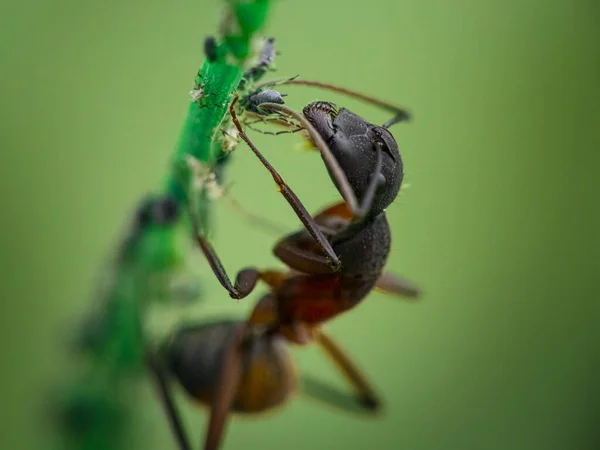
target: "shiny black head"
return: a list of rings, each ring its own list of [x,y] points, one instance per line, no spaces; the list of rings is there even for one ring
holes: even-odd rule
[[[383,160],[380,178],[381,182],[368,215],[372,217],[378,215],[393,202],[400,188],[403,177],[403,165],[396,141],[387,129],[370,123],[346,109],[340,108],[330,102],[315,102],[306,106],[303,111],[304,115],[326,142],[345,174],[359,202],[361,201],[369,185],[370,180],[376,170],[377,158],[377,148],[381,149],[383,156]],[[338,189],[340,188],[332,177]]]

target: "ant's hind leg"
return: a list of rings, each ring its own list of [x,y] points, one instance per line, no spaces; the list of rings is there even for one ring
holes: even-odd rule
[[[374,391],[364,376],[351,360],[332,338],[326,334],[321,329],[316,335],[316,341],[321,349],[332,361],[346,379],[355,389],[360,402],[363,407],[371,411],[376,411],[380,408],[381,403]]]
[[[175,404],[171,390],[169,386],[167,372],[161,359],[155,354],[148,352],[146,356],[146,361],[149,369],[155,379],[164,409],[171,427],[173,433],[178,443],[179,450],[191,450],[190,442],[184,427],[178,410]]]
[[[231,406],[233,404],[242,376],[243,369],[242,364],[242,342],[245,337],[247,329],[246,323],[242,323],[237,328],[232,337],[231,342],[226,348],[225,353],[216,388],[211,405],[210,416],[207,433],[205,439],[204,450],[218,450],[225,429]]]
[[[414,300],[418,299],[421,294],[420,289],[412,282],[390,272],[384,272],[379,277],[375,286],[377,290],[389,295],[394,295]]]

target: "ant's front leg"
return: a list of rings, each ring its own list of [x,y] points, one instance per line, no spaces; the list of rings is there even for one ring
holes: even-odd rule
[[[260,278],[260,272],[254,268],[244,268],[237,275],[233,285],[220,260],[213,247],[202,232],[197,219],[194,207],[190,203],[190,215],[194,237],[200,246],[216,277],[221,284],[228,292],[231,298],[236,299],[243,299],[252,292]]]
[[[199,217],[198,206],[195,201],[198,193],[196,191],[198,187],[195,182],[200,181],[202,185],[210,186],[210,181],[213,180],[210,173],[202,173],[200,178],[192,180],[188,194],[188,211],[192,229],[193,236],[199,245],[215,275],[221,284],[228,292],[231,297],[238,300],[244,298],[252,292],[260,277],[260,272],[254,268],[247,268],[240,271],[237,275],[234,283],[232,283],[229,277],[213,247],[210,243],[205,233]],[[188,163],[192,171],[201,169],[206,170],[205,168],[195,167],[196,161],[191,158]]]

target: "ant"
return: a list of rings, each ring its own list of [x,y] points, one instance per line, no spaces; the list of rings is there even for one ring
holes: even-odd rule
[[[322,324],[357,305],[375,288],[391,294],[414,298],[419,295],[418,289],[409,282],[383,270],[390,250],[391,235],[385,212],[399,191],[403,176],[403,167],[397,144],[387,127],[408,115],[402,110],[396,110],[397,116],[382,127],[371,124],[355,114],[328,102],[314,102],[305,107],[302,116],[279,103],[255,102],[256,111],[277,111],[290,116],[302,124],[319,150],[334,183],[346,201],[329,207],[312,218],[294,193],[246,135],[236,115],[237,96],[228,109],[239,134],[272,175],[280,191],[292,207],[306,228],[283,238],[274,246],[274,254],[289,267],[289,271],[242,269],[232,284],[214,250],[203,233],[197,218],[190,206],[192,226],[197,240],[216,276],[232,298],[242,299],[251,293],[260,279],[270,287],[270,292],[261,297],[247,321],[229,321],[188,327],[180,330],[164,349],[163,357],[169,370],[191,397],[210,406],[211,413],[204,448],[210,450],[218,449],[229,412],[256,413],[271,409],[284,403],[296,388],[297,376],[285,343],[304,345],[317,342],[356,389],[361,404],[369,410],[377,409],[379,402],[372,388],[350,359],[321,328]],[[170,422],[182,450],[191,449],[169,391],[166,372],[157,359],[151,357],[150,366],[157,379]]]
[[[391,231],[384,211],[397,197],[403,178],[403,164],[396,141],[387,128],[410,117],[406,110],[366,95],[330,84],[296,78],[259,84],[239,102],[237,93],[228,109],[238,133],[270,173],[281,193],[304,225],[304,229],[284,237],[276,243],[273,252],[288,267],[288,271],[260,270],[253,267],[242,269],[232,283],[214,249],[207,239],[193,203],[193,195],[188,195],[190,218],[193,232],[216,277],[232,298],[239,300],[249,295],[261,279],[271,290],[261,298],[246,321],[227,321],[189,327],[178,331],[158,355],[148,354],[149,365],[157,380],[169,420],[182,450],[191,448],[171,395],[167,380],[170,371],[191,397],[210,406],[210,418],[205,439],[205,450],[216,450],[219,446],[229,411],[255,413],[268,410],[284,403],[296,388],[297,376],[285,343],[304,345],[316,342],[327,353],[354,387],[363,406],[369,410],[377,409],[379,402],[372,388],[348,357],[321,328],[324,323],[355,307],[375,288],[391,294],[414,298],[419,295],[418,289],[409,282],[383,270],[391,248]],[[247,136],[237,116],[236,107],[239,103],[246,110],[260,115],[277,114],[285,124],[291,119],[299,123],[320,153],[329,175],[345,201],[311,216],[293,191]],[[375,125],[346,109],[329,102],[319,101],[305,106],[301,114],[284,105],[283,96],[265,88],[281,84],[314,86],[348,95],[394,112],[394,117],[381,126]]]

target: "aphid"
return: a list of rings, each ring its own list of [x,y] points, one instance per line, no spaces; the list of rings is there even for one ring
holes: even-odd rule
[[[97,299],[92,310],[82,323],[75,338],[74,347],[79,351],[90,351],[95,354],[101,349],[109,337],[111,328],[118,319],[117,303],[113,302],[114,286],[122,272],[120,269],[122,264],[126,265],[139,246],[139,242],[145,231],[152,227],[166,227],[176,222],[179,217],[180,209],[175,199],[169,196],[148,196],[140,202],[135,211],[117,252],[111,265],[104,277],[101,290],[96,293]]]
[[[264,67],[268,67],[272,64],[274,60],[276,55],[275,44],[275,38],[268,38],[265,42],[264,46],[259,58],[259,65]]]
[[[207,59],[211,62],[217,61],[216,60],[218,56],[217,49],[217,43],[216,39],[212,36],[209,36],[205,38],[204,45],[204,52]]]
[[[275,38],[267,38],[259,55],[257,63],[244,73],[244,79],[239,89],[243,89],[247,81],[255,82],[262,78],[271,67],[273,65],[276,54],[275,45]]]
[[[175,199],[169,196],[162,196],[158,197],[148,197],[142,202],[136,214],[137,221],[135,229],[138,231],[152,225],[164,226],[173,223],[178,217],[179,208]]]
[[[284,103],[283,97],[287,95],[283,95],[279,92],[274,90],[266,89],[251,94],[246,97],[243,101],[243,106],[248,110],[258,114],[265,114],[265,112],[260,109],[260,105],[265,104],[278,104],[283,105]]]
[[[135,217],[125,241],[122,245],[122,252],[126,252],[133,247],[136,242],[146,229],[152,226],[156,226],[160,227],[167,226],[177,221],[180,213],[180,207],[175,199],[167,195],[163,196],[149,196],[141,202],[135,214]]]

